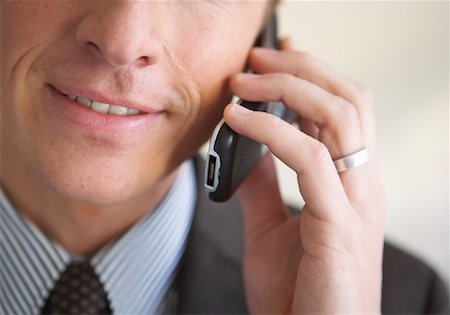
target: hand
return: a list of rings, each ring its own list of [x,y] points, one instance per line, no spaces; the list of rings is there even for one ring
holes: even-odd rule
[[[301,193],[306,203],[299,216],[290,216],[280,197],[273,161],[268,154],[238,190],[244,211],[246,246],[244,266],[244,277],[248,307],[252,313],[273,313],[280,314],[381,313],[382,258],[384,223],[386,207],[375,155],[375,133],[371,93],[366,87],[345,77],[309,54],[292,50],[289,42],[283,41],[281,51],[258,48],[252,51],[249,58],[250,64],[257,74],[239,74],[232,78],[231,87],[235,94],[248,101],[281,101],[299,116],[299,129],[267,113],[249,111],[238,105],[231,104],[226,107],[224,115],[226,121],[236,132],[267,145],[270,151],[296,172]],[[339,173],[335,169],[333,161],[357,151],[364,147],[369,148],[370,160],[367,164]]]

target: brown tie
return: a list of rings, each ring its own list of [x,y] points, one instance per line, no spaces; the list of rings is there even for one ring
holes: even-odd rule
[[[87,314],[91,315],[98,314],[112,314],[109,305],[104,289],[93,269],[88,262],[72,262],[62,274],[60,278],[56,283],[54,288],[51,292],[42,311],[42,314]]]

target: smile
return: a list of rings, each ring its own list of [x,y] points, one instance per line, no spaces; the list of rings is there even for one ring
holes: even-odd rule
[[[56,118],[55,123],[64,128],[69,128],[67,132],[70,134],[75,130],[71,127],[87,131],[92,135],[102,135],[106,137],[114,137],[116,142],[120,139],[127,141],[132,138],[139,138],[140,135],[157,126],[164,121],[166,110],[160,105],[153,105],[143,101],[140,102],[131,98],[109,96],[95,90],[86,88],[85,89],[75,88],[56,87],[48,85],[50,111],[48,112],[49,116]]]
[[[126,116],[133,116],[141,114],[141,113],[138,109],[130,108],[124,106],[113,104],[106,104],[101,102],[78,96],[73,95],[69,95],[64,94],[72,101],[76,102],[96,112],[103,114],[115,115]]]

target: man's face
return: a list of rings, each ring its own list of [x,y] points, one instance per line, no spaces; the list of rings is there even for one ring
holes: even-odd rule
[[[261,26],[267,3],[263,1],[128,1],[98,0],[92,1],[22,0],[6,0],[1,2],[1,105],[2,115],[1,126],[2,140],[8,149],[2,155],[9,155],[20,165],[26,167],[51,189],[66,197],[98,203],[109,203],[125,200],[155,185],[177,167],[180,162],[194,154],[210,134],[230,96],[227,83],[229,77],[243,69],[247,54]],[[102,110],[128,114],[122,115],[98,113]],[[96,111],[79,103],[91,104]]]

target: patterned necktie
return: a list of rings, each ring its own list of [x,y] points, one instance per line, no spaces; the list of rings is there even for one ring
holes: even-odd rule
[[[112,314],[109,305],[104,289],[93,269],[88,262],[72,262],[62,274],[60,278],[56,283],[54,288],[51,292],[42,311],[42,314],[87,314],[91,315],[98,314]]]

